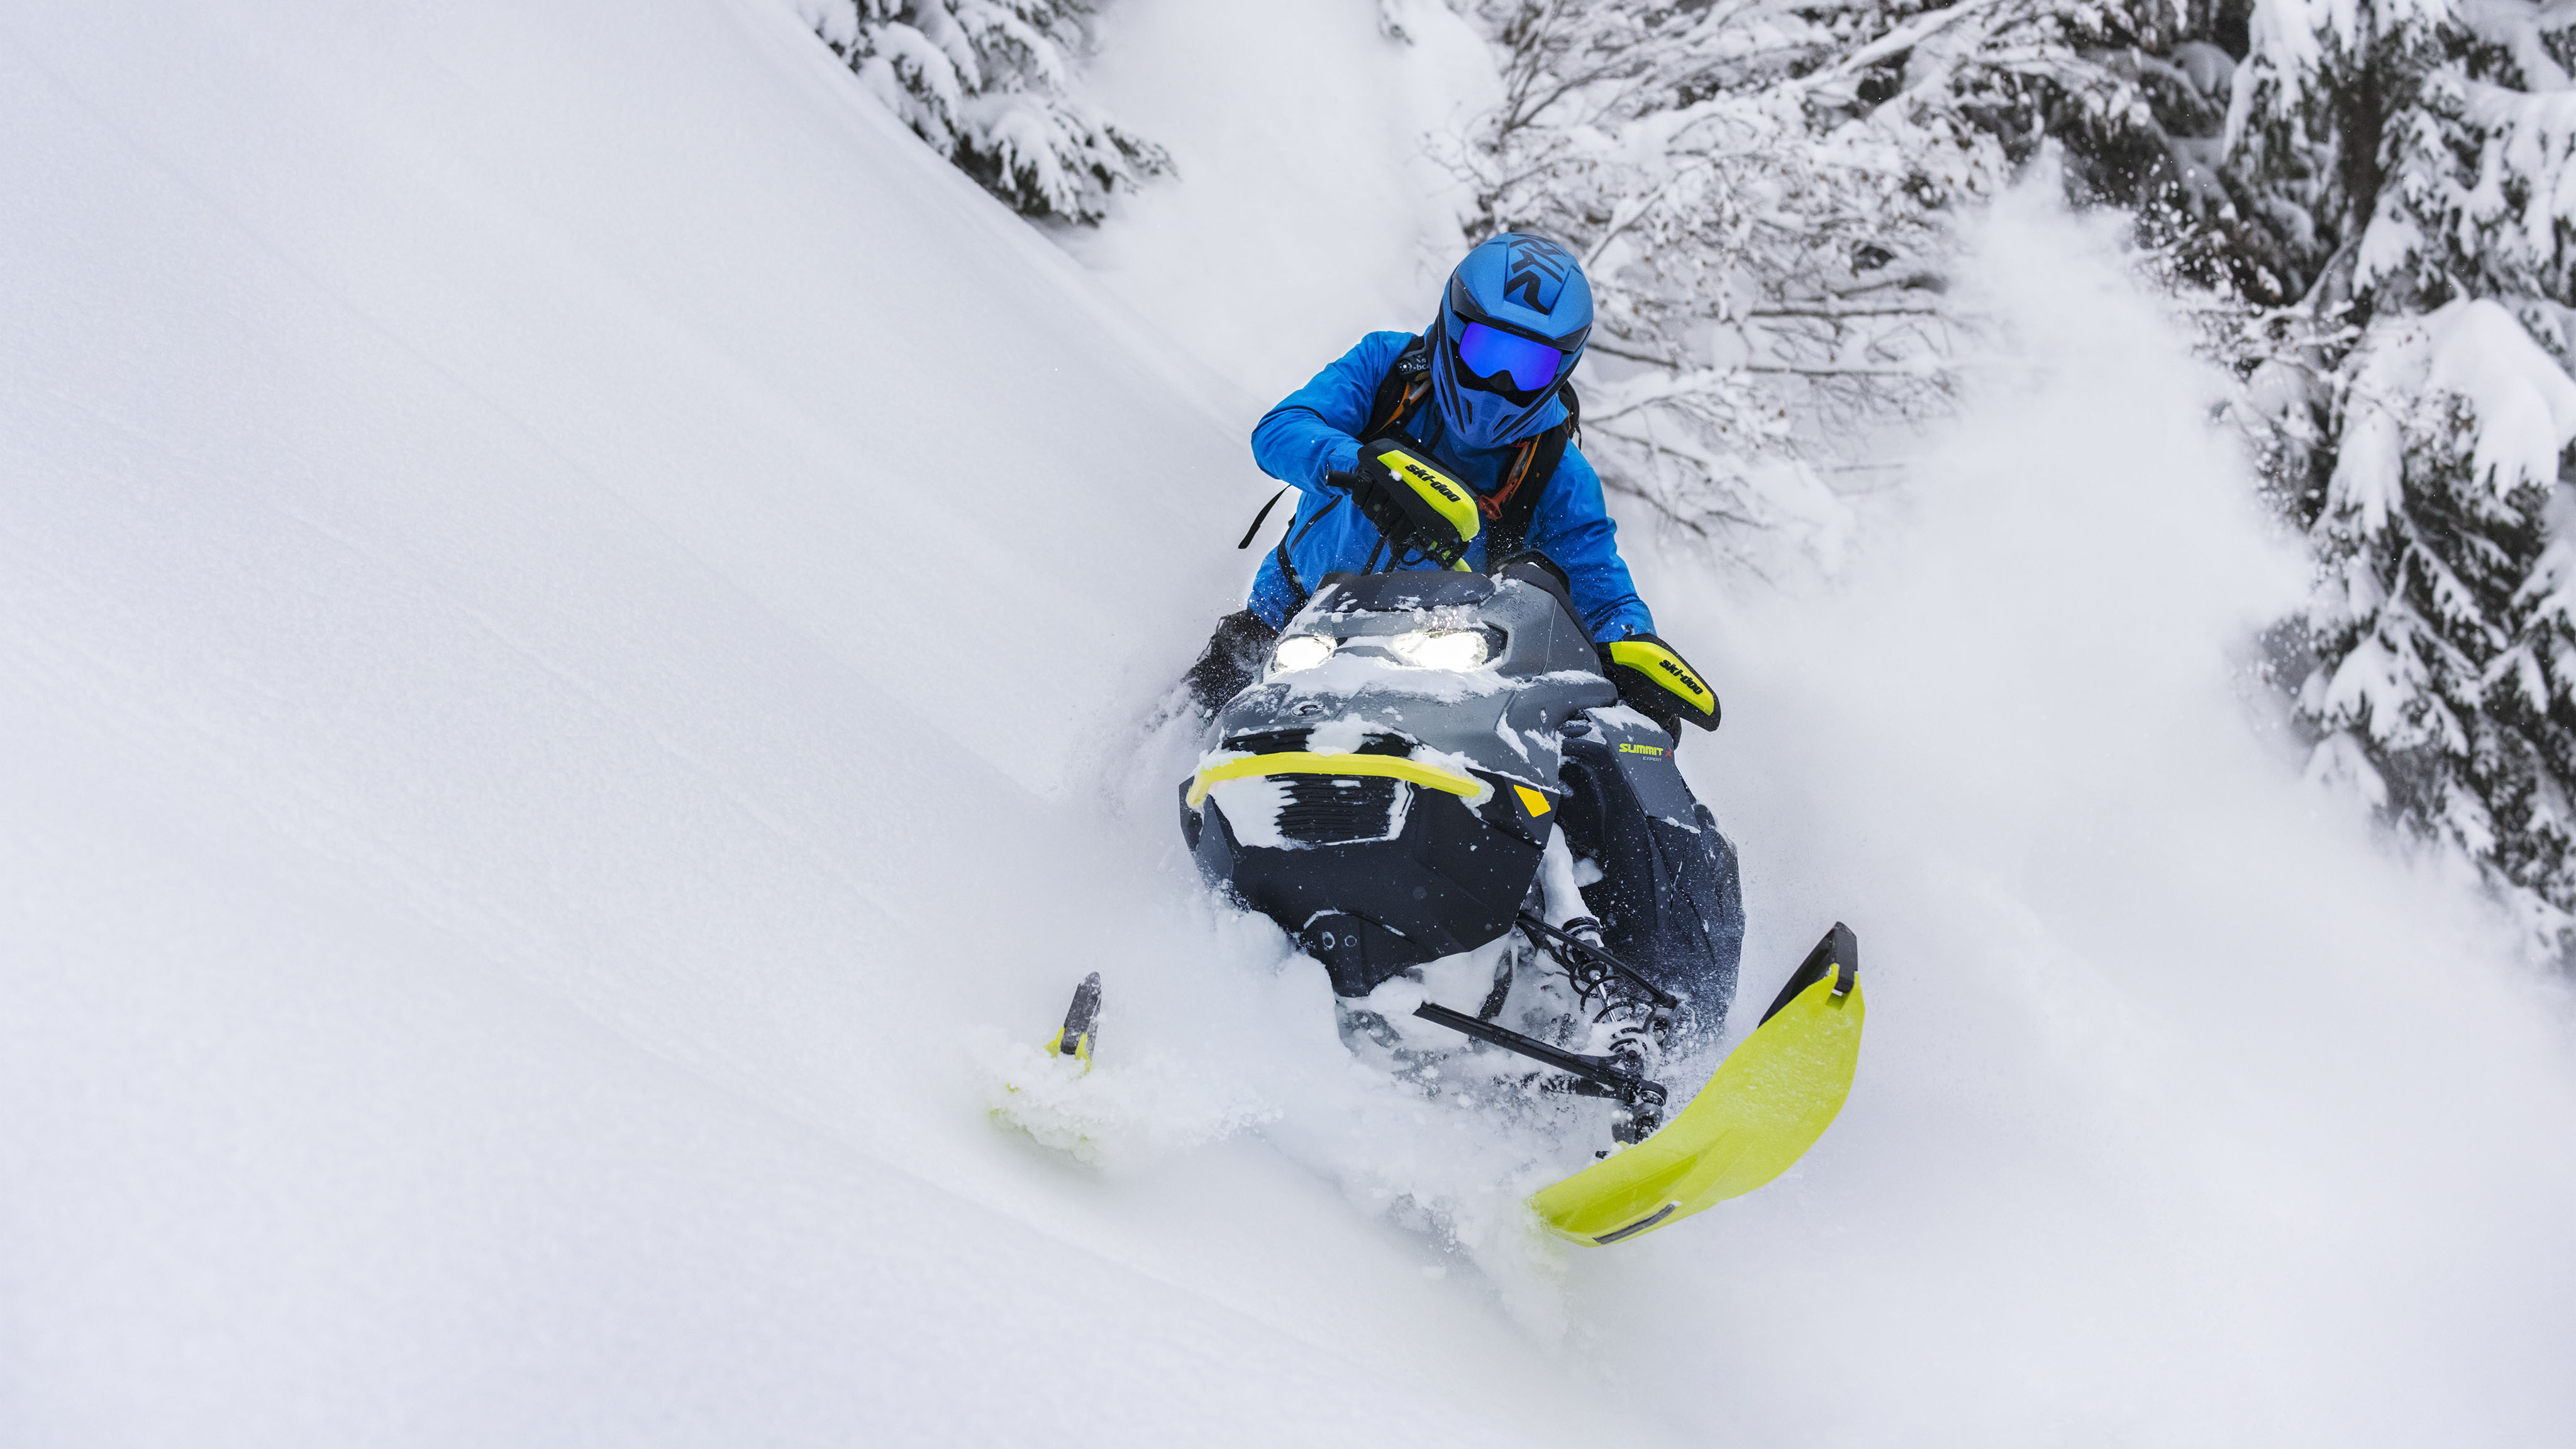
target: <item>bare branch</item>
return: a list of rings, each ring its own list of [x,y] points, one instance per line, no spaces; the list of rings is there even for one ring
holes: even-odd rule
[[[1778,318],[1785,317],[1839,319],[1896,316],[1941,316],[1941,309],[1928,306],[1835,308],[1820,306],[1799,307],[1791,306],[1750,309],[1738,315],[1748,318]]]
[[[1919,368],[1898,366],[1884,367],[1811,367],[1778,365],[1748,364],[1740,367],[1743,372],[1762,375],[1790,375],[1812,377],[1876,377],[1927,380],[1937,374]]]

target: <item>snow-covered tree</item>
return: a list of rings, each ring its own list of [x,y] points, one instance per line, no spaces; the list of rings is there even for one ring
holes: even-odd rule
[[[2318,733],[2311,773],[2347,783],[2401,824],[2462,849],[2524,914],[2537,939],[2564,950],[2576,932],[2576,566],[2562,466],[2576,430],[2576,315],[2567,241],[2576,222],[2576,100],[2565,66],[2576,9],[2562,1],[2258,0],[2235,97],[2225,183],[2238,204],[2236,249],[2254,280],[2276,279],[2286,304],[2262,316],[2249,393],[2277,486],[2319,558],[2319,582],[2295,637],[2298,708]]]
[[[2093,53],[2136,28],[2117,7],[2070,0],[1965,0],[1944,6],[1892,0],[1476,0],[1504,59],[1504,99],[1455,149],[1476,190],[1475,234],[1520,228],[1556,234],[1578,250],[1594,283],[1599,316],[1583,380],[1585,445],[1613,489],[1647,500],[1678,525],[1731,547],[1751,528],[1791,528],[1829,552],[1844,510],[1833,485],[1872,426],[1923,416],[1946,390],[1954,320],[1942,294],[1951,220],[1962,203],[1993,194],[2048,133],[2120,137],[2147,113],[2134,76]]]
[[[1004,201],[1024,213],[1088,223],[1100,218],[1110,193],[1169,167],[1163,150],[1118,128],[1074,94],[1069,59],[1085,49],[1090,8],[1085,0],[797,0],[807,20],[866,86],[918,135]]]

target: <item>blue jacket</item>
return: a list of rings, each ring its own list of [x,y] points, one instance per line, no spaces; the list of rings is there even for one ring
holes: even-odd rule
[[[1326,472],[1352,470],[1379,383],[1413,337],[1400,331],[1373,332],[1265,415],[1252,433],[1253,455],[1266,473],[1301,490],[1288,533],[1290,558],[1299,581],[1309,590],[1328,572],[1360,570],[1381,537],[1346,495],[1322,485]],[[1543,553],[1568,574],[1573,601],[1595,640],[1606,643],[1654,628],[1615,544],[1616,526],[1607,515],[1598,475],[1571,444],[1543,493],[1524,545]],[[1450,447],[1438,408],[1426,401],[1403,431],[1455,476],[1485,495],[1499,487],[1513,450]],[[1252,587],[1248,607],[1274,627],[1282,626],[1303,598],[1281,573],[1276,549],[1265,557]],[[1470,568],[1483,569],[1485,539],[1472,542],[1465,558]],[[1563,421],[1563,405],[1552,402],[1544,427]]]

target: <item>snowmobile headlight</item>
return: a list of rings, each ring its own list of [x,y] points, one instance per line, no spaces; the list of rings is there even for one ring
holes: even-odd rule
[[[1418,630],[1395,636],[1389,642],[1389,647],[1403,661],[1416,667],[1462,671],[1478,668],[1486,662],[1489,652],[1487,639],[1480,630]]]
[[[1339,641],[1331,636],[1302,634],[1286,637],[1276,646],[1272,659],[1273,668],[1283,673],[1314,668],[1335,653]]]

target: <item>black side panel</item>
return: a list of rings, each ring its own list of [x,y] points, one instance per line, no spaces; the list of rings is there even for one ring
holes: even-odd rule
[[[1570,791],[1560,813],[1570,849],[1602,867],[1604,878],[1583,890],[1587,907],[1602,921],[1606,947],[1691,1003],[1698,1028],[1713,1032],[1722,1022],[1736,984],[1745,924],[1736,849],[1718,830],[1712,813],[1690,798],[1667,751],[1654,755],[1624,754],[1597,734],[1566,739],[1563,779]],[[1649,803],[1667,808],[1687,801],[1688,824],[1655,814]]]
[[[1291,932],[1302,948],[1325,965],[1337,996],[1362,997],[1407,967],[1432,959],[1416,944],[1360,916],[1336,913],[1318,917],[1302,930]]]
[[[1340,994],[1361,995],[1405,967],[1486,944],[1509,931],[1536,875],[1542,845],[1495,827],[1456,796],[1417,788],[1397,838],[1294,849],[1241,846],[1213,795],[1196,815],[1193,854],[1205,877],[1276,921],[1331,969]],[[1322,944],[1329,918],[1335,944]]]

